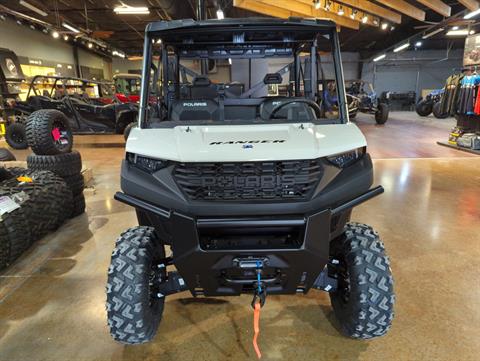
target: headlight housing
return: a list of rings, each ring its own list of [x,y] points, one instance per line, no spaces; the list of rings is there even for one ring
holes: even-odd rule
[[[133,153],[127,153],[126,158],[128,163],[137,168],[141,170],[149,173],[153,173],[159,170],[167,167],[170,163],[169,161],[165,160],[151,158],[143,156]]]
[[[357,160],[361,159],[366,152],[366,147],[362,147],[343,153],[342,153],[327,157],[328,161],[334,165],[342,169],[347,167],[351,165],[357,161]]]

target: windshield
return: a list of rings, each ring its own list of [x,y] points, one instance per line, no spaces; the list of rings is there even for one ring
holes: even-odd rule
[[[141,78],[125,78],[119,77],[114,80],[116,81],[115,82],[116,92],[119,93],[129,96],[130,95],[139,95],[140,93]]]
[[[179,35],[160,38],[161,34],[149,34],[146,65],[155,71],[143,71],[147,75],[146,84],[156,84],[158,89],[146,87],[147,96],[143,98],[145,102],[144,126],[159,126],[163,122],[182,122],[186,124],[238,122],[265,123],[292,122],[324,122],[329,123],[342,122],[341,107],[345,105],[344,92],[340,93],[336,84],[343,84],[341,69],[334,50],[334,32],[314,33],[296,33],[291,36],[285,33],[268,34],[251,33],[232,34],[233,41],[214,41],[207,36],[195,38],[190,34],[183,38]]]

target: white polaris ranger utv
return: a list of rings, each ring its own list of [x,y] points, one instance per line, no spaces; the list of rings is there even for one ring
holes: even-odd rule
[[[355,124],[349,123],[338,37],[334,23],[326,20],[249,18],[201,21],[185,20],[150,23],[146,30],[138,128],[133,128],[128,139],[121,174],[121,189],[114,198],[135,208],[139,225],[124,232],[117,241],[108,274],[107,295],[108,321],[113,339],[130,345],[152,340],[160,323],[166,295],[188,290],[194,296],[235,296],[247,293],[252,295],[254,304],[264,304],[268,294],[305,294],[313,288],[329,292],[333,309],[346,336],[364,339],[384,335],[391,326],[394,304],[393,281],[384,247],[377,233],[367,225],[350,222],[351,208],[383,192],[382,186],[372,188],[373,178],[372,162],[366,150],[366,140]],[[230,71],[232,82],[227,84],[212,81],[208,68]],[[325,84],[322,73],[334,80],[336,86]],[[172,257],[165,257],[164,246],[171,246]],[[174,265],[177,272],[166,272],[167,265]]]

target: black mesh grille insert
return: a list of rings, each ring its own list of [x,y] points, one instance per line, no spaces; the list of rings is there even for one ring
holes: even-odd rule
[[[291,200],[304,200],[308,199],[322,176],[323,170],[320,160],[307,160],[229,163],[180,163],[175,166],[173,174],[178,185],[191,200],[233,201],[254,200],[276,200],[280,201]]]

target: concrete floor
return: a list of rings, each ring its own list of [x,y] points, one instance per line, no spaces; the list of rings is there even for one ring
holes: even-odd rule
[[[371,117],[360,115],[358,121],[370,142],[370,148],[375,161],[376,183],[385,186],[386,193],[354,210],[353,219],[370,224],[380,232],[391,258],[397,296],[396,317],[390,333],[383,338],[369,341],[357,341],[342,337],[337,331],[327,294],[315,290],[304,296],[270,296],[266,307],[262,310],[260,343],[264,360],[480,360],[480,278],[478,274],[480,254],[480,158],[434,144],[436,140],[445,139],[453,120],[416,119],[411,113],[394,113],[385,127],[375,126]],[[256,359],[251,345],[252,323],[251,296],[194,300],[186,293],[168,297],[162,323],[154,342],[140,346],[125,346],[114,342],[109,336],[104,305],[106,273],[115,238],[124,229],[137,223],[132,209],[112,200],[113,195],[119,188],[119,166],[123,153],[121,136],[83,136],[75,138],[86,164],[94,170],[95,192],[87,191],[87,214],[70,221],[59,230],[40,241],[0,277],[0,360],[235,360]],[[16,152],[20,160],[28,152]]]

